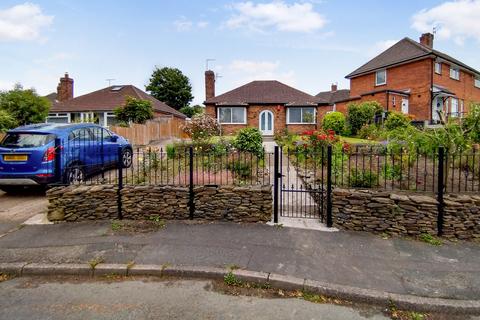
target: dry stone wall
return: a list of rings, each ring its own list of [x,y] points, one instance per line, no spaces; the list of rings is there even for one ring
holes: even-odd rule
[[[246,222],[266,222],[271,220],[273,203],[271,186],[250,186],[246,187],[224,186],[200,186],[194,188],[195,210],[193,219],[204,220]],[[46,193],[49,202],[47,218],[51,221],[75,221],[116,219],[118,215],[117,195],[118,190],[116,185],[107,185],[55,187]],[[124,219],[145,220],[153,217],[168,220],[180,220],[189,219],[189,189],[185,187],[167,186],[134,186],[126,185],[121,191],[122,212]]]
[[[401,235],[416,236],[424,233],[437,234],[438,202],[434,196],[415,193],[396,193],[367,189],[363,190],[355,189],[334,189],[332,202],[333,206],[332,214],[335,226],[342,229],[378,233],[384,233],[392,235]],[[444,220],[444,237],[448,238],[469,239],[480,239],[480,195],[445,195]]]

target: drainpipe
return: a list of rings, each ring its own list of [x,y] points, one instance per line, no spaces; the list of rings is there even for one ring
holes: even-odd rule
[[[433,120],[433,98],[434,100],[433,93],[433,83],[435,63],[437,56],[434,56],[434,59],[432,60],[431,69],[431,77],[430,96],[430,101],[429,110],[430,116],[430,124]]]

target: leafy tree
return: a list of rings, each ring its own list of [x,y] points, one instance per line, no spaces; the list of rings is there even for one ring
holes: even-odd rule
[[[379,115],[383,112],[383,108],[379,102],[373,101],[368,101],[358,104],[353,103],[347,106],[347,125],[352,135],[356,135],[357,133],[364,125],[373,123],[375,116]]]
[[[336,134],[340,134],[344,131],[345,125],[345,116],[340,112],[331,112],[327,114],[326,114],[324,118],[323,117],[322,128],[325,130],[333,130]]]
[[[194,115],[201,114],[203,113],[205,108],[199,105],[196,105],[192,106],[188,106],[182,107],[179,111],[187,116],[187,117],[192,118]]]
[[[16,125],[21,125],[45,122],[50,106],[49,100],[38,95],[34,89],[28,89],[24,90],[20,84],[16,84],[13,90],[0,92],[0,110],[4,110],[8,114],[14,119]]]
[[[0,109],[0,132],[4,132],[9,129],[13,128],[17,126],[17,122],[15,118],[10,114],[7,111],[3,110]]]
[[[128,96],[127,95],[125,104],[121,107],[117,107],[114,111],[116,118],[121,122],[127,123],[131,122],[141,124],[145,123],[147,120],[152,119],[154,114],[152,105],[151,101],[138,99]]]
[[[189,104],[193,99],[192,88],[189,78],[182,73],[179,69],[175,68],[164,67],[160,69],[156,67],[151,76],[149,85],[146,86],[146,90],[148,90],[152,96],[177,110],[179,110]]]

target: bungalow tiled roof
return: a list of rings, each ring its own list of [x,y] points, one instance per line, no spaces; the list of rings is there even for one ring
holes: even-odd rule
[[[444,53],[419,43],[407,37],[406,37],[395,44],[372,59],[357,69],[346,76],[346,78],[353,78],[360,75],[367,74],[380,69],[408,62],[413,60],[422,59],[428,57],[438,57],[456,65],[474,74],[480,74],[480,72],[456,59]]]
[[[157,112],[168,114],[181,118],[187,118],[184,114],[174,109],[163,102],[156,99],[145,92],[132,85],[115,85],[89,93],[63,102],[58,102],[53,104],[49,112],[76,112],[99,111],[111,111],[120,106],[124,105],[127,95],[137,99],[150,100],[154,111]]]
[[[265,80],[261,81],[254,81],[212,98],[206,99],[205,104],[228,105],[268,104],[280,104],[288,106],[306,106],[322,104],[328,104],[328,101],[322,99],[301,91],[275,80]]]
[[[331,105],[332,105],[338,102],[348,100],[350,97],[350,90],[348,89],[340,89],[342,90],[331,91],[327,91],[319,93],[315,96],[326,101]]]

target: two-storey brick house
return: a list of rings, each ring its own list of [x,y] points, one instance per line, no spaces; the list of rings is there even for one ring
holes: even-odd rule
[[[386,111],[396,111],[411,114],[417,122],[426,120],[434,122],[438,121],[440,112],[451,117],[463,116],[471,103],[480,101],[480,72],[460,61],[433,48],[433,35],[429,33],[421,35],[420,43],[406,37],[345,77],[350,80],[350,98],[335,103],[335,110],[345,112],[348,104],[353,102],[372,101],[378,101],[383,105]]]
[[[258,127],[264,136],[271,136],[284,130],[297,133],[318,128],[321,116],[328,107],[328,101],[311,95],[274,80],[253,81],[220,95],[215,96],[215,77],[214,72],[209,70],[205,72],[206,94],[206,113],[217,119],[222,128],[222,132],[226,134],[234,133],[240,129],[247,127]]]

